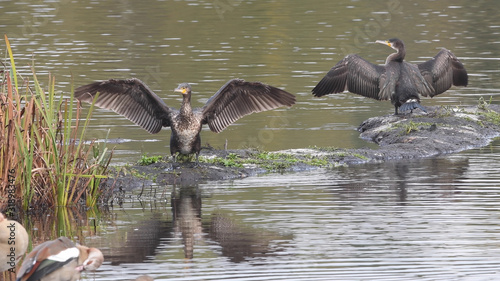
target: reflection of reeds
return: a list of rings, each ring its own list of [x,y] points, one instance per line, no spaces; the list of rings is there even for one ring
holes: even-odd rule
[[[61,97],[57,100],[55,92],[55,79],[49,76],[48,90],[44,91],[33,70],[32,87],[28,86],[23,90],[24,94],[20,93],[13,56],[7,37],[5,37],[11,65],[10,70],[5,68],[3,72],[2,83],[0,87],[0,173],[2,177],[0,189],[0,210],[2,203],[6,204],[9,192],[17,199],[21,198],[23,209],[42,207],[61,206],[67,206],[85,202],[87,206],[95,206],[100,195],[99,184],[107,170],[111,156],[105,157],[107,149],[100,151],[100,147],[93,142],[89,144],[83,144],[84,135],[90,119],[91,109],[86,117],[85,122],[80,122],[80,109],[73,97],[67,98]]]

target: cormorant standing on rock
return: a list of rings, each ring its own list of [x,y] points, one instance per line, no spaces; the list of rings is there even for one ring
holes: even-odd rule
[[[420,95],[433,97],[446,91],[453,85],[458,86],[468,86],[468,75],[463,65],[452,52],[443,48],[438,54],[428,61],[418,64],[412,64],[404,61],[406,50],[402,40],[394,38],[386,41],[377,40],[376,43],[386,44],[397,51],[387,57],[385,65],[375,65],[355,54],[348,55],[334,66],[316,86],[312,91],[313,95],[317,97],[333,93],[339,93],[346,90],[353,93],[379,100],[390,100],[395,107],[395,115],[400,111],[406,111],[418,108],[426,112],[425,108],[420,105]]]
[[[158,133],[162,127],[171,127],[170,151],[176,161],[177,153],[187,155],[195,153],[197,163],[201,147],[200,132],[203,124],[207,124],[212,131],[218,133],[237,120],[248,114],[270,110],[283,106],[292,106],[295,102],[295,96],[283,90],[258,82],[249,82],[239,79],[232,79],[220,88],[206,103],[203,107],[191,109],[191,86],[187,83],[180,84],[174,91],[182,93],[183,99],[179,110],[169,107],[151,90],[139,79],[133,78],[125,80],[118,80],[112,79],[100,82],[96,82],[76,88],[74,95],[77,99],[84,102],[92,103],[96,94],[100,93],[95,104],[99,107],[112,110],[126,117],[152,134]]]

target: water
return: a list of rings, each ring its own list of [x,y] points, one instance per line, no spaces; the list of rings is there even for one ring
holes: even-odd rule
[[[491,146],[454,155],[413,161],[362,165],[346,168],[279,175],[275,174],[238,180],[201,184],[197,187],[183,187],[172,193],[172,187],[157,187],[167,193],[167,203],[150,203],[143,192],[143,206],[137,202],[123,204],[123,209],[112,210],[114,221],[103,225],[97,239],[88,240],[100,246],[108,260],[96,275],[97,280],[121,280],[142,274],[148,274],[160,280],[422,280],[499,280],[500,250],[496,247],[500,239],[498,204],[500,197],[500,145],[498,141]]]
[[[235,77],[260,81],[285,89],[297,96],[297,104],[292,108],[251,115],[239,120],[219,135],[204,129],[201,142],[221,148],[228,139],[228,148],[255,147],[270,150],[324,146],[355,148],[373,145],[361,140],[355,129],[366,118],[393,113],[393,105],[346,93],[313,99],[310,91],[329,69],[348,53],[355,52],[373,63],[383,63],[392,50],[372,42],[397,36],[406,42],[408,61],[419,62],[429,59],[443,47],[450,49],[465,65],[469,73],[469,88],[453,88],[436,98],[423,100],[424,105],[474,105],[481,96],[497,104],[500,92],[499,1],[345,1],[314,0],[310,1],[147,1],[1,1],[0,28],[10,39],[19,72],[27,76],[31,71],[29,65],[34,62],[38,78],[45,84],[49,73],[56,76],[58,90],[68,95],[72,78],[76,86],[103,79],[136,77],[144,81],[171,106],[178,107],[181,98],[172,91],[181,82],[193,83],[193,105],[200,106],[228,80]],[[498,214],[500,146],[498,141],[490,146],[458,154],[409,162],[372,164],[302,173],[254,177],[241,180],[206,183],[189,188],[158,186],[146,190],[141,201],[129,193],[122,207],[115,207],[109,216],[98,218],[92,231],[85,230],[85,244],[102,248],[107,260],[95,275],[95,280],[125,280],[147,273],[159,280],[494,280],[500,279]],[[114,164],[135,162],[142,153],[168,154],[169,129],[152,136],[111,111],[95,110],[90,138],[117,140]],[[51,229],[39,229],[32,239],[38,243],[61,235]],[[5,48],[0,48],[1,56],[6,57]]]

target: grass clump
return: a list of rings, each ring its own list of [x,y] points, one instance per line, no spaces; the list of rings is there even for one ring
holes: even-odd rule
[[[424,128],[432,127],[433,123],[425,122],[414,122],[410,120],[411,121],[403,123],[397,124],[393,127],[401,129],[401,134],[406,135],[407,135],[413,132],[416,132]]]
[[[484,115],[486,119],[486,121],[498,126],[500,126],[500,115],[498,112],[491,110],[481,114]]]
[[[480,97],[478,101],[478,103],[477,108],[481,110],[489,111],[490,110],[489,107],[492,101],[492,97],[491,96],[489,101],[487,101],[482,97]]]
[[[209,158],[201,156],[199,159],[200,164],[201,163],[206,163],[218,165],[222,165],[226,167],[235,167],[242,168],[243,164],[238,154],[233,153],[229,153],[226,158],[220,157],[211,157]]]
[[[465,108],[459,106],[441,105],[436,117],[448,117],[452,116],[457,113],[466,113],[466,112]]]
[[[138,165],[145,166],[160,162],[161,160],[162,162],[162,156],[148,156],[145,154],[144,153],[141,157],[140,161],[139,159]]]
[[[500,114],[497,112],[489,108],[492,101],[492,97],[491,96],[489,101],[487,101],[482,97],[480,97],[477,108],[482,111],[478,112],[478,114],[485,117],[485,121],[491,123],[495,125],[500,126]],[[484,125],[485,124],[481,125],[484,126]]]
[[[30,208],[42,207],[67,206],[84,203],[88,206],[95,206],[98,202],[101,192],[99,186],[105,176],[111,157],[106,148],[99,147],[95,142],[85,143],[77,139],[83,140],[90,119],[91,109],[87,116],[81,116],[81,110],[72,94],[68,97],[60,96],[56,98],[55,78],[49,75],[47,87],[43,88],[34,71],[31,79],[23,79],[20,86],[12,52],[8,39],[5,35],[10,62],[10,67],[4,66],[0,90],[0,172],[2,179],[0,187],[0,207],[8,200],[9,206],[8,212],[12,211],[12,202],[26,210]],[[2,194],[9,194],[8,199]],[[81,119],[85,120],[82,125]]]
[[[358,153],[353,153],[352,156],[356,157],[363,160],[369,160],[369,158],[365,156]]]

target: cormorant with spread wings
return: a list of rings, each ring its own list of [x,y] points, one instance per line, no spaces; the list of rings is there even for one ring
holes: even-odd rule
[[[372,64],[359,56],[354,54],[348,55],[334,66],[316,86],[312,91],[313,95],[317,97],[333,93],[339,93],[346,90],[363,96],[380,100],[390,100],[395,107],[396,116],[400,111],[406,111],[418,108],[427,111],[424,107],[420,105],[420,95],[433,97],[447,91],[452,85],[459,86],[468,86],[468,75],[463,65],[452,52],[443,48],[438,54],[428,61],[418,64],[412,64],[404,61],[406,50],[402,40],[394,38],[386,41],[379,40],[375,41],[389,46],[397,51],[387,57],[385,65]]]
[[[138,79],[133,78],[125,80],[110,80],[88,84],[77,88],[74,94],[77,99],[84,102],[92,103],[96,94],[100,93],[95,103],[99,107],[112,110],[122,115],[152,134],[158,133],[162,127],[171,127],[170,151],[176,161],[177,153],[188,155],[195,153],[197,163],[201,147],[200,132],[203,124],[207,124],[212,131],[218,133],[237,120],[248,114],[270,110],[283,106],[292,106],[295,102],[295,96],[283,90],[258,82],[249,82],[239,79],[232,79],[220,88],[206,103],[203,107],[191,109],[191,86],[187,83],[180,84],[174,91],[182,93],[183,99],[179,110],[170,107],[161,99],[146,85]]]

